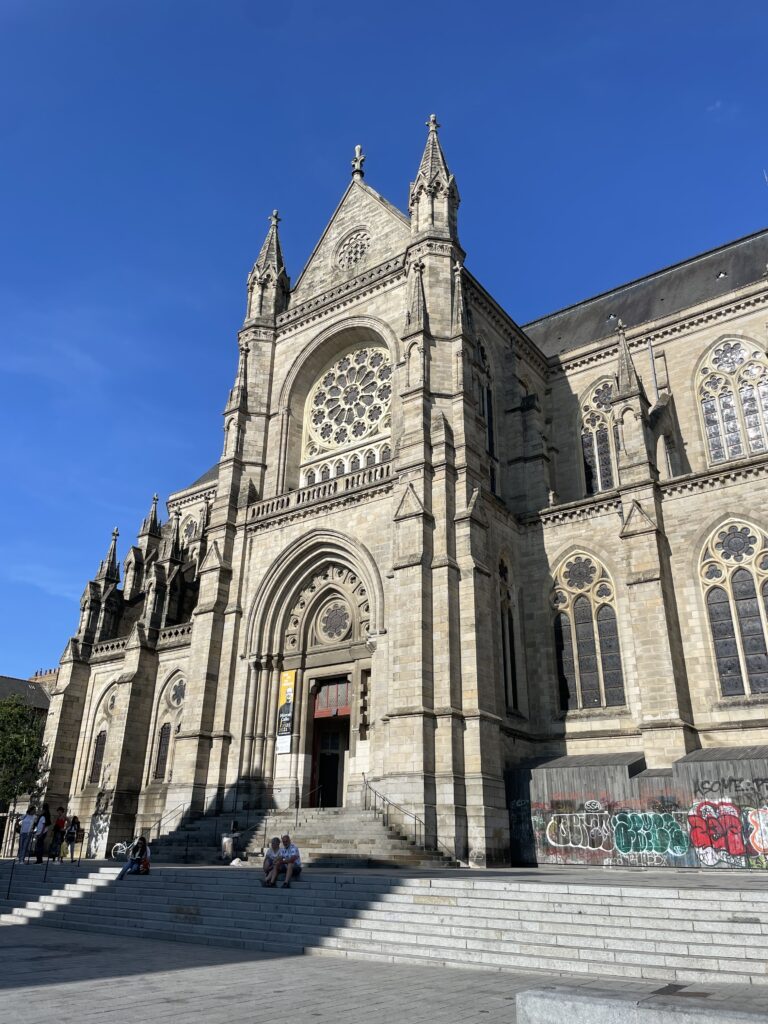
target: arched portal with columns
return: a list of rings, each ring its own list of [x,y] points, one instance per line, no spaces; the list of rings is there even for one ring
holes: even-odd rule
[[[280,808],[293,805],[334,806],[354,805],[359,801],[362,778],[371,768],[370,746],[373,706],[383,696],[375,691],[384,679],[384,600],[380,574],[367,548],[339,532],[311,531],[283,551],[265,574],[252,605],[248,623],[249,693],[246,714],[242,775],[263,782],[267,800]]]

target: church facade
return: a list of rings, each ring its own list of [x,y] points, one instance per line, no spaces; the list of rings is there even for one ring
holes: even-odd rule
[[[759,233],[521,327],[467,270],[458,232],[459,193],[432,119],[405,215],[367,185],[358,147],[351,182],[297,282],[288,281],[276,214],[248,279],[246,317],[237,339],[235,382],[226,402],[222,454],[217,464],[167,502],[168,520],[160,524],[156,498],[120,571],[116,536],[82,599],[79,624],[62,657],[47,724],[48,802],[65,804],[91,827],[92,853],[140,829],[171,827],[189,813],[233,808],[360,805],[367,784],[420,818],[434,838],[474,866],[510,863],[509,771],[538,758],[635,755],[649,772],[662,771],[695,751],[768,743],[768,232]]]

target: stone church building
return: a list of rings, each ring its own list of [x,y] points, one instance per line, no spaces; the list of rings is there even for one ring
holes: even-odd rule
[[[275,214],[247,281],[246,318],[228,357],[237,371],[225,405],[221,459],[167,502],[168,519],[161,523],[156,497],[120,570],[115,533],[106,556],[83,593],[79,624],[62,657],[48,720],[49,802],[65,804],[91,827],[93,853],[142,828],[197,812],[274,806],[358,806],[366,783],[418,816],[444,845],[475,866],[510,863],[509,773],[516,766],[558,756],[575,764],[632,754],[651,775],[701,751],[768,744],[768,231],[760,232],[522,326],[467,271],[458,229],[459,189],[443,154],[434,115],[403,213],[367,184],[358,146],[348,187],[299,278],[290,282]]]

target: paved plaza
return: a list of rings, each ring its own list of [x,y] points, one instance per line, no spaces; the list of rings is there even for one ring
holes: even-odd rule
[[[217,1024],[265,1024],[280,1020],[311,1024],[472,1024],[493,1021],[497,1024],[515,1024],[515,993],[545,985],[577,986],[607,993],[633,994],[650,1001],[676,1002],[689,1012],[697,1006],[722,1009],[722,1023],[729,1024],[737,1011],[752,1011],[754,1023],[768,1021],[765,989],[759,986],[716,985],[679,987],[679,992],[668,992],[669,986],[598,979],[559,979],[494,971],[397,965],[321,957],[268,957],[236,950],[48,928],[11,925],[0,927],[0,955],[4,967],[0,976],[0,1020],[39,1024],[79,1024],[197,1020]]]

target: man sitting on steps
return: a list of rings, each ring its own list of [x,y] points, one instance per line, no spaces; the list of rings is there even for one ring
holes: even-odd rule
[[[300,854],[297,846],[291,842],[290,835],[286,833],[282,837],[282,845],[279,851],[279,859],[273,872],[275,881],[279,875],[286,873],[282,888],[290,888],[291,879],[298,879],[302,869]]]

